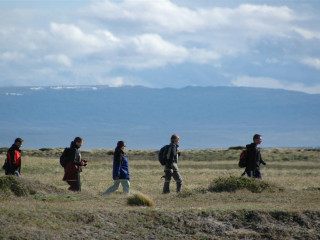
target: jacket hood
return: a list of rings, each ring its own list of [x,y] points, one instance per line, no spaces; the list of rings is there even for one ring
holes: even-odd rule
[[[17,150],[20,151],[20,149],[16,144],[12,144],[11,149]]]
[[[70,148],[74,148],[79,149],[79,148],[75,143],[73,140],[70,144]]]
[[[252,143],[251,144],[247,144],[246,147],[247,148],[252,148],[256,147],[256,144]]]

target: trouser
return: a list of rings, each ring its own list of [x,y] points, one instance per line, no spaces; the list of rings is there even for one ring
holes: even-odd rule
[[[19,171],[7,171],[6,169],[5,174],[6,175],[14,175],[18,177],[21,177],[21,173],[20,175]]]
[[[246,170],[246,172],[249,178],[250,177],[255,178],[262,179],[261,173],[259,169],[255,169],[253,170]]]
[[[177,192],[181,192],[182,182],[183,181],[179,172],[178,171],[174,171],[172,174],[168,171],[165,171],[165,181],[163,189],[163,193],[170,193],[170,187],[171,177],[173,177],[176,182],[177,187],[176,190]]]
[[[106,195],[116,191],[119,188],[120,182],[123,188],[123,192],[129,194],[130,192],[130,181],[126,179],[120,179],[118,180],[114,180],[114,184],[105,191],[102,195]]]

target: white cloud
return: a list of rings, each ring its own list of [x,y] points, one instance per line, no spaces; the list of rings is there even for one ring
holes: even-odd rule
[[[57,55],[48,55],[44,57],[45,61],[53,62],[61,64],[67,67],[71,67],[72,66],[72,62],[69,58],[68,56],[61,54]]]
[[[80,28],[74,25],[61,24],[51,23],[50,26],[50,31],[53,36],[55,41],[54,45],[59,45],[62,50],[69,51],[71,47],[73,53],[78,52],[84,54],[95,52],[102,48],[104,44],[102,40],[96,36],[92,34],[87,34],[83,32]]]
[[[249,87],[262,88],[277,89],[281,89],[293,91],[297,91],[306,93],[311,94],[320,94],[320,84],[312,87],[306,85],[302,83],[286,83],[280,80],[272,78],[266,77],[256,77],[244,76],[240,76],[232,80],[232,85],[240,87]]]
[[[180,63],[184,61],[188,56],[188,51],[185,47],[175,45],[165,40],[160,36],[156,34],[145,34],[138,36],[134,37],[132,40],[136,54],[140,57],[139,62],[134,62],[136,61],[129,62],[129,65],[134,67],[143,68],[156,67],[163,66],[169,63]]]
[[[248,75],[256,64],[255,71],[270,71],[271,80],[284,75],[284,71],[294,77],[296,70],[294,64],[285,65],[285,61],[292,63],[311,52],[317,54],[319,50],[320,31],[317,23],[318,17],[302,11],[297,3],[286,2],[287,6],[273,5],[267,1],[268,5],[250,4],[206,3],[207,7],[201,7],[197,2],[160,0],[153,1],[143,0],[128,0],[116,1],[92,1],[80,11],[76,9],[66,10],[61,9],[61,14],[47,14],[41,9],[32,12],[22,9],[18,11],[8,10],[0,19],[0,85],[8,84],[7,78],[13,82],[32,85],[83,84],[104,82],[117,85],[123,84],[123,78],[110,79],[105,80],[105,76],[118,76],[120,71],[128,84],[157,85],[149,79],[144,79],[144,70],[152,69],[155,74],[158,68],[166,74],[176,75],[180,64],[182,69],[187,65],[205,65],[202,70],[209,72],[208,68],[215,68],[216,73],[222,76],[220,81],[228,85],[231,78],[223,77],[220,72],[227,72],[231,75]],[[319,58],[302,59],[302,63],[319,70]],[[266,81],[263,86],[283,87],[285,81],[277,80],[275,81]],[[314,74],[305,77],[304,82],[314,82]],[[190,81],[180,80],[181,86],[194,84]],[[164,80],[158,86],[170,85],[169,80]],[[23,63],[17,69],[15,64],[5,64],[15,62]],[[281,63],[282,70],[272,65]],[[175,65],[175,67],[165,68],[169,65]],[[195,66],[195,75],[199,66]],[[209,79],[205,84],[210,84]],[[196,85],[200,81],[194,81]]]
[[[304,38],[308,40],[315,39],[320,39],[320,32],[315,31],[311,31],[307,29],[303,29],[298,27],[292,27],[292,30],[300,35]]]
[[[108,85],[110,87],[120,87],[124,85],[124,81],[123,77],[119,76],[118,77],[110,78],[100,78],[98,79],[98,83],[102,85]]]
[[[301,61],[304,64],[316,69],[320,70],[320,59],[316,58],[306,58]]]
[[[194,63],[201,64],[207,63],[210,62],[217,60],[221,58],[221,56],[220,54],[213,51],[207,50],[205,49],[193,48],[189,50],[189,61]]]
[[[187,8],[180,7],[167,0],[147,1],[138,1],[126,0],[120,3],[109,1],[96,2],[91,5],[89,9],[83,10],[83,13],[106,20],[117,20],[121,19],[130,22],[139,22],[143,24],[146,29],[154,29],[154,27],[161,28],[163,32],[177,32],[181,31],[192,32],[200,26],[205,24],[202,19],[198,17],[197,12],[191,10]]]
[[[7,62],[18,62],[24,59],[25,57],[25,55],[21,53],[17,52],[12,52],[6,51],[8,52],[5,52],[1,54],[0,55],[0,60]]]
[[[276,58],[268,58],[264,61],[268,64],[272,64],[279,63],[279,60]]]

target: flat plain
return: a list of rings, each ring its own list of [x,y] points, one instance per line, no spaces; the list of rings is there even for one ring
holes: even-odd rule
[[[153,207],[127,205],[127,195],[121,193],[121,186],[117,193],[107,196],[100,196],[112,183],[112,165],[113,151],[101,149],[82,151],[82,155],[90,163],[81,172],[82,186],[82,193],[68,192],[66,183],[62,181],[64,169],[59,165],[59,159],[62,149],[23,150],[22,184],[32,190],[22,196],[17,196],[12,192],[0,189],[0,233],[1,239],[320,239],[320,149],[262,149],[262,155],[268,166],[261,166],[263,181],[274,187],[270,190],[257,193],[253,193],[245,189],[233,191],[212,192],[208,190],[213,180],[234,176],[239,178],[243,171],[237,165],[241,149],[228,149],[181,150],[179,166],[183,181],[183,191],[179,194],[175,193],[175,183],[171,182],[171,194],[161,195],[163,183],[163,168],[158,161],[156,151],[127,150],[130,165],[131,185],[132,193],[142,193],[150,197],[154,203]],[[0,160],[5,159],[5,149],[1,149]],[[3,171],[0,176],[4,179]]]

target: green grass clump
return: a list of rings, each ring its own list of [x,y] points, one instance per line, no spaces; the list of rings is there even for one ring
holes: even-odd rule
[[[149,197],[145,195],[140,193],[136,193],[131,196],[129,196],[127,200],[127,204],[131,206],[154,206],[154,201]]]
[[[36,192],[34,189],[24,183],[23,180],[18,178],[14,176],[4,176],[0,177],[0,194],[3,195],[9,195],[14,194],[14,195],[19,197],[24,196],[26,196],[30,194],[35,194]]]
[[[212,181],[209,186],[208,190],[211,192],[234,192],[238,190],[241,190],[246,189],[254,193],[260,193],[267,190],[271,191],[275,190],[273,186],[266,182],[252,178],[244,177],[239,177],[232,176],[228,177],[220,177]]]
[[[191,196],[195,194],[192,190],[185,188],[181,191],[181,192],[176,195],[180,198],[186,198]]]

